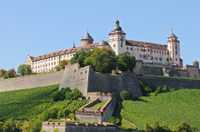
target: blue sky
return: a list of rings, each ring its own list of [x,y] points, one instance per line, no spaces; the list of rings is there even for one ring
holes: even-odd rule
[[[28,54],[31,56],[37,56],[65,49],[71,48],[73,44],[73,37],[75,40],[75,46],[81,46],[81,38],[85,34],[87,29],[92,37],[94,38],[94,42],[98,42],[103,39],[108,41],[108,34],[115,27],[116,16],[117,16],[123,31],[127,34],[127,39],[163,44],[167,44],[167,38],[171,33],[171,28],[174,28],[174,32],[180,41],[181,58],[183,59],[184,65],[191,64],[195,59],[200,61],[199,51],[200,47],[200,44],[198,40],[200,37],[200,0],[168,0],[164,1],[158,0],[100,0],[56,0],[28,1],[20,0],[0,0],[0,69],[3,68],[7,70],[13,68],[17,69],[20,64],[23,64]]]

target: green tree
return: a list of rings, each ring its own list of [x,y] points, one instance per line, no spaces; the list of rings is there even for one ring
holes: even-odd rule
[[[56,71],[60,71],[61,68],[58,66],[55,67]]]
[[[85,59],[83,63],[85,66],[90,65],[93,67],[93,61],[92,57],[89,57],[85,58]]]
[[[127,70],[133,71],[133,69],[135,66],[135,57],[131,55],[127,55],[126,53],[122,53],[118,55],[117,58],[117,65],[119,70],[124,71],[129,71]]]
[[[144,127],[145,132],[153,132],[153,129],[147,122]]]
[[[62,60],[62,62],[61,60],[59,64],[60,68],[61,69],[65,69],[65,67],[68,63],[68,60]],[[57,69],[56,68],[56,70],[57,70]]]
[[[28,132],[40,132],[42,128],[42,122],[40,120],[36,120],[36,121],[30,124],[30,131]]]
[[[8,72],[4,74],[3,78],[5,79],[14,77],[15,75],[14,71],[11,69],[10,69],[7,71]]]
[[[116,57],[114,51],[111,50],[107,48],[103,47],[104,48],[99,48],[93,49],[93,53],[92,53],[91,57],[93,61],[93,66],[94,70],[100,72],[109,73],[114,69],[116,69]]]
[[[0,122],[0,132],[4,131],[3,130],[3,122]]]
[[[153,126],[154,132],[160,132],[161,130],[159,124],[159,122],[155,122]]]
[[[183,121],[181,122],[173,128],[173,131],[178,132],[191,132],[190,126],[187,122]]]
[[[3,126],[3,132],[21,132],[21,130],[22,124],[21,124],[17,122],[16,123],[12,117],[11,119],[5,122]]]
[[[0,69],[0,77],[1,77],[5,76],[3,75],[6,74],[7,71],[3,69]]]
[[[22,76],[26,75],[30,75],[32,73],[31,66],[29,65],[23,64],[19,66],[17,72],[18,74],[19,72]]]
[[[90,51],[90,49],[85,50],[87,51],[83,50],[79,51],[74,54],[73,58],[70,59],[70,63],[72,64],[76,63],[80,63],[78,64],[82,67],[85,66],[84,62],[85,58],[89,57],[90,55],[91,57],[91,53],[94,51]]]

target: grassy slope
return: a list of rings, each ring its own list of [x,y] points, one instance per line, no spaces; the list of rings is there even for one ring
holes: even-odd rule
[[[103,102],[94,104],[94,105],[89,108],[91,108],[96,109],[100,107],[101,106],[103,106],[108,102],[106,101]]]
[[[193,127],[200,128],[200,117],[199,119],[200,111],[200,90],[194,89],[191,90],[187,89],[182,89],[184,90],[180,90],[173,92],[161,94],[155,96],[141,97],[142,101],[124,101],[123,103],[123,107],[121,111],[121,115],[126,119],[134,123],[139,126],[144,126],[145,123],[153,124],[157,121],[161,123],[164,122],[171,127],[182,121],[186,121]]]
[[[34,88],[19,90],[10,91],[4,92],[0,92],[0,118],[2,117],[7,119],[11,118],[18,119],[26,119],[30,120],[38,118],[38,115],[41,114],[46,111],[50,111],[54,108],[61,110],[67,108],[72,112],[76,111],[77,109],[89,102],[86,100],[66,100],[57,102],[53,105],[53,99],[52,95],[56,89],[57,90],[59,88],[59,84],[55,84],[57,85],[52,85]]]
[[[37,110],[34,111],[39,111],[40,109],[40,112],[46,109],[52,105],[53,100],[52,96],[53,92],[59,88],[59,84],[55,84],[57,85],[52,85],[48,86],[33,88],[21,90],[17,90],[4,92],[0,92],[0,117],[9,118],[22,119],[26,119],[31,113],[30,109],[33,109],[35,106]]]

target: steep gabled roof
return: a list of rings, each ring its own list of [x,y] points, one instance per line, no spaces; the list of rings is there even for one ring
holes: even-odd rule
[[[126,45],[128,46],[132,46],[145,47],[149,47],[153,49],[168,50],[166,47],[166,45],[157,44],[148,42],[137,41],[131,40],[126,40]]]

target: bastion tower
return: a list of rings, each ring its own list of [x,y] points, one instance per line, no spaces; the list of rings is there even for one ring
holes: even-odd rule
[[[94,40],[88,32],[86,32],[86,34],[82,37],[81,42],[82,42],[82,46],[86,45],[93,44],[93,42]]]
[[[171,35],[166,39],[168,39],[167,44],[168,46],[167,47],[169,51],[169,64],[173,65],[174,66],[181,66],[180,61],[180,43],[177,36],[173,33],[173,29],[172,28],[172,32]]]
[[[115,51],[116,56],[117,55],[121,53],[124,53],[126,50],[126,34],[121,30],[123,29],[119,26],[119,22],[118,19],[115,23],[115,28],[114,26],[113,32],[112,30],[110,34],[109,32],[109,42],[110,48],[114,51]]]

